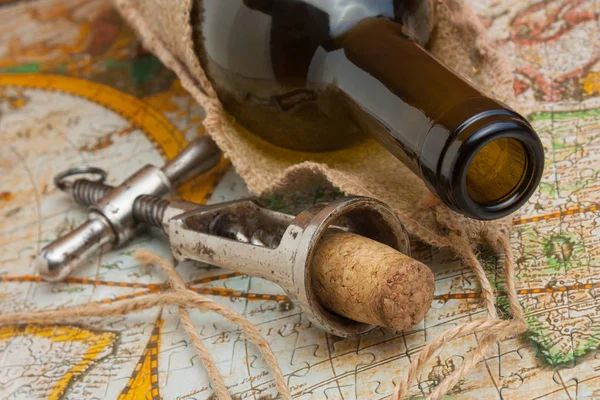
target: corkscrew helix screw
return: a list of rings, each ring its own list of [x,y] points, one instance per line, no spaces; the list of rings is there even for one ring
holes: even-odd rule
[[[221,154],[217,146],[207,135],[191,141],[178,155],[161,169],[147,164],[117,187],[111,187],[103,184],[107,174],[98,168],[82,167],[70,169],[56,176],[55,183],[60,190],[71,193],[77,202],[90,206],[88,221],[64,236],[54,241],[43,249],[33,263],[43,279],[50,281],[62,280],[89,256],[101,249],[108,249],[124,243],[134,235],[136,224],[132,214],[133,201],[139,196],[144,194],[160,196],[172,191],[172,185],[193,174],[206,171],[218,162]],[[73,184],[65,178],[81,174],[96,174],[99,178],[95,181],[76,180]]]

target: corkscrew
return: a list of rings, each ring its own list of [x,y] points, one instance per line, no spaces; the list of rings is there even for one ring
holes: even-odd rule
[[[257,199],[246,199],[211,205],[202,205],[180,200],[169,201],[154,195],[139,195],[134,198],[125,191],[129,206],[131,224],[112,224],[112,246],[119,245],[135,231],[132,227],[147,225],[159,228],[168,236],[174,257],[178,260],[195,260],[266,279],[279,284],[315,325],[333,334],[345,337],[363,334],[378,325],[404,330],[419,322],[429,307],[433,294],[433,278],[428,268],[407,256],[410,252],[408,236],[394,211],[379,200],[362,197],[343,197],[326,204],[317,204],[294,216],[263,208]],[[107,204],[122,202],[123,185],[116,188],[103,184],[104,171],[80,168],[69,172],[95,172],[100,178],[96,180],[78,179],[73,182],[65,182],[72,173],[58,174],[56,185],[81,204],[90,206],[91,214],[105,224],[106,218],[94,215]],[[72,255],[65,251],[64,237],[44,249],[36,261],[36,267],[44,279],[54,281],[63,279],[73,268]],[[409,318],[396,318],[397,309],[381,310],[379,298],[374,293],[384,292],[394,286],[412,282],[419,285],[401,302],[401,309]],[[361,286],[370,287],[361,294],[350,286],[334,284],[345,273],[350,262],[353,269],[353,277]],[[75,249],[89,248],[89,236],[81,235],[81,229],[77,229],[67,236]],[[48,269],[48,260],[55,251],[61,251],[63,264],[56,263]],[[81,252],[74,255],[79,263],[85,255]],[[377,281],[369,283],[375,275],[380,275]],[[379,263],[376,258],[382,254],[386,255]],[[337,251],[346,245],[350,251]],[[125,236],[119,229],[127,229]]]

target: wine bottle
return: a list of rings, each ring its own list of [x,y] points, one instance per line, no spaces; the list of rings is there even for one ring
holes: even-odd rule
[[[544,153],[540,139],[526,119],[504,104],[483,94],[431,55],[423,46],[429,31],[418,23],[429,11],[428,2],[416,0],[196,0],[194,14],[196,52],[227,111],[251,131],[277,146],[303,151],[330,151],[358,145],[371,136],[424,180],[430,190],[452,209],[473,218],[488,220],[505,216],[522,206],[536,189],[543,171]]]

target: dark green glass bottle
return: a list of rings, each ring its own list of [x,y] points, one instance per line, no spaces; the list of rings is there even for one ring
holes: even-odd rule
[[[428,27],[419,24],[429,12],[429,3],[416,0],[195,0],[195,36],[198,56],[226,109],[243,125],[269,142],[282,147],[311,152],[335,150],[359,144],[368,137],[374,138],[424,180],[430,189],[452,209],[476,219],[493,219],[505,216],[523,205],[536,189],[543,171],[544,153],[540,140],[526,119],[502,103],[486,96],[437,60],[421,46],[427,39]]]

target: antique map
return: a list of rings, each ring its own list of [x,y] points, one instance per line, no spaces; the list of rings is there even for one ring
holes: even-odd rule
[[[55,188],[51,178],[63,169],[87,163],[108,170],[110,184],[117,184],[146,163],[160,165],[184,146],[187,139],[202,133],[202,111],[163,65],[144,49],[107,0],[60,0],[22,1],[0,0],[0,205],[0,313],[56,308],[91,302],[114,302],[163,290],[164,275],[150,267],[137,265],[131,254],[138,248],[149,248],[168,258],[169,245],[159,233],[140,236],[127,246],[96,257],[63,284],[42,283],[30,264],[41,247],[85,220],[87,213]],[[518,257],[517,288],[531,330],[525,335],[496,344],[473,372],[449,393],[456,399],[567,399],[600,397],[600,218],[600,0],[471,0],[495,45],[513,64],[520,111],[532,121],[546,148],[546,172],[538,192],[514,219],[513,245]],[[407,366],[424,344],[447,328],[485,315],[472,273],[449,253],[415,243],[415,250],[436,274],[436,299],[423,324],[408,332],[378,330],[359,339],[340,339],[316,330],[298,309],[287,307],[287,299],[275,284],[204,265],[182,263],[177,268],[192,289],[230,305],[256,325],[275,351],[295,399],[382,399],[391,395],[395,378],[406,373]],[[25,325],[0,327],[0,399],[210,399],[213,392],[206,374],[179,321],[176,308],[164,307],[117,318],[85,320],[71,325]],[[246,340],[242,332],[219,316],[193,312],[193,320],[233,395],[240,399],[268,399],[275,395],[273,378],[256,348]],[[248,195],[244,185],[224,159],[215,169],[179,187],[179,195],[197,202],[216,202]],[[479,340],[470,335],[454,342],[439,353],[411,392],[418,397],[428,395],[439,381],[454,371]],[[287,205],[276,196],[270,199],[272,207],[291,211],[336,194],[317,187],[296,203]],[[492,259],[486,265],[493,283],[498,272]],[[500,296],[499,308],[507,302]]]

